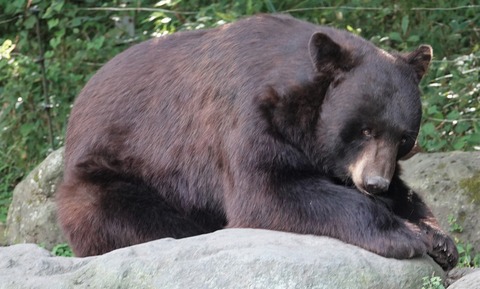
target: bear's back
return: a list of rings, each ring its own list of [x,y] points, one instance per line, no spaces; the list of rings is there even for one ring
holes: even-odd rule
[[[80,94],[76,101],[70,117],[66,143],[66,179],[75,166],[89,156],[108,155],[121,162],[127,163],[126,159],[136,161],[122,169],[154,183],[156,179],[168,179],[167,174],[185,174],[185,185],[210,191],[221,190],[221,179],[228,170],[229,155],[236,149],[229,147],[237,141],[244,141],[238,128],[249,129],[245,124],[257,108],[257,99],[273,89],[279,96],[288,94],[290,90],[311,82],[315,75],[308,48],[310,38],[313,33],[320,30],[348,46],[355,46],[357,51],[374,47],[362,39],[345,32],[315,25],[282,15],[259,15],[213,29],[178,33],[168,36],[149,40],[131,47],[111,60],[94,75]],[[193,180],[201,180],[206,183],[186,184]],[[136,171],[129,171],[134,166]]]

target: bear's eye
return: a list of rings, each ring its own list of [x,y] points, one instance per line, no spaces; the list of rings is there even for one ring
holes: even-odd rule
[[[366,129],[362,129],[362,134],[367,137],[371,137],[372,135],[372,130],[368,128],[364,128]]]
[[[400,145],[402,146],[406,144],[407,142],[407,137],[402,137],[400,141]]]

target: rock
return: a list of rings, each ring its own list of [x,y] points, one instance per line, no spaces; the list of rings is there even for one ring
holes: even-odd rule
[[[462,267],[460,268],[454,268],[451,270],[446,274],[446,279],[444,280],[445,285],[449,286],[455,282],[462,278],[468,274],[475,272],[476,270],[480,270],[480,269],[471,268],[467,267]]]
[[[40,244],[46,248],[50,249],[57,244],[66,242],[56,222],[56,212],[54,200],[54,193],[63,173],[63,149],[59,149],[51,154],[21,182],[14,189],[12,202],[9,209],[6,226],[6,235],[5,237],[7,244],[30,243]]]
[[[422,277],[435,275],[443,277],[442,269],[428,257],[405,260],[388,259],[356,247],[331,238],[254,229],[226,229],[209,234],[177,240],[171,239],[164,239],[117,250],[101,256],[82,258],[52,257],[49,252],[34,245],[26,244],[0,248],[0,288],[152,288],[329,288],[343,289],[360,288],[379,289],[390,288],[417,289],[422,287]]]
[[[461,278],[452,285],[447,288],[450,289],[480,289],[480,269],[476,269],[474,270],[470,270],[472,271]]]
[[[418,154],[406,161],[402,162],[403,174],[403,178],[413,189],[419,193],[430,207],[444,229],[448,231],[451,226],[448,221],[450,216],[456,219],[455,223],[464,227],[462,232],[454,232],[453,235],[464,244],[469,243],[473,245],[476,252],[480,252],[480,152],[450,152],[444,153]]]

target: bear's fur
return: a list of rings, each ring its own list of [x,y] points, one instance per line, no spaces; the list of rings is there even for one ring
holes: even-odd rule
[[[418,83],[426,71],[432,56],[431,48],[425,45],[408,54],[391,54],[348,32],[306,23],[287,16],[260,15],[209,30],[183,32],[143,42],[116,56],[93,76],[76,100],[69,122],[66,143],[64,180],[57,193],[59,221],[76,255],[81,256],[101,254],[114,249],[164,237],[180,238],[210,232],[227,227],[260,228],[333,237],[387,257],[410,258],[428,253],[447,270],[455,265],[458,257],[454,243],[440,228],[426,205],[399,178],[398,160],[409,153],[416,140],[421,118],[421,107]]]

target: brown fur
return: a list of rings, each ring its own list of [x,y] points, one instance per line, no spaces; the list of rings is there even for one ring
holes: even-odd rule
[[[427,69],[432,50],[425,45],[410,54],[392,55],[349,33],[296,20],[290,17],[261,15],[210,30],[177,33],[171,36],[153,39],[134,46],[112,59],[90,80],[77,99],[71,114],[67,133],[64,181],[57,193],[60,223],[77,256],[101,254],[117,248],[164,237],[180,238],[209,232],[226,227],[250,227],[331,236],[388,257],[407,258],[428,253],[447,269],[456,262],[454,243],[439,228],[427,206],[399,180],[395,162],[410,151],[417,133],[421,114],[417,84]],[[380,171],[391,183],[387,193],[367,195],[362,182]],[[374,133],[368,138],[360,134],[364,119],[368,119]],[[434,248],[433,242],[444,245],[449,250],[443,253]],[[381,159],[376,160],[376,150],[385,148]],[[354,181],[348,167],[356,167]]]

